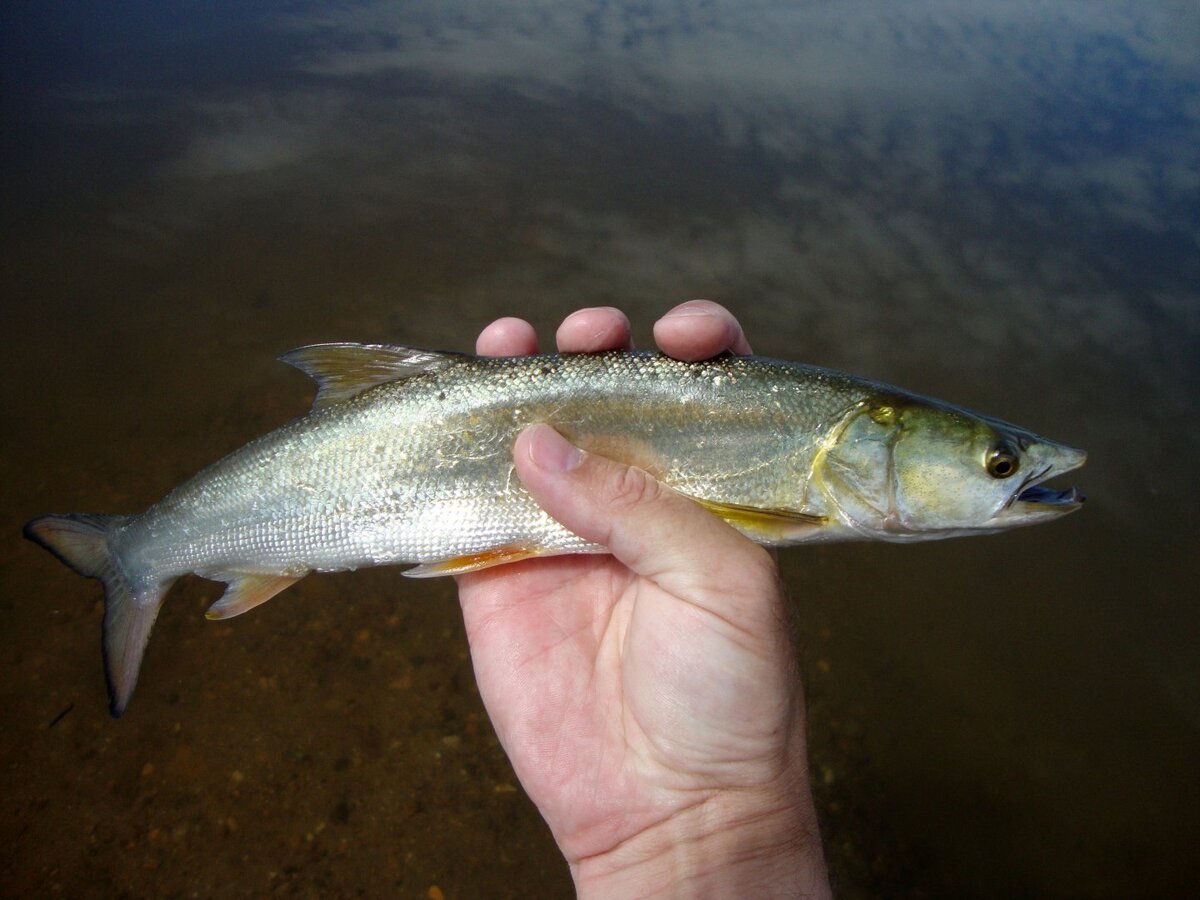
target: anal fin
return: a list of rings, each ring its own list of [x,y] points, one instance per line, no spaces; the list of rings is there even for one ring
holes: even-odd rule
[[[752,507],[693,497],[689,497],[696,503],[721,518],[753,540],[769,545],[783,545],[802,541],[827,523],[827,517],[795,510]]]
[[[511,545],[491,549],[477,553],[469,554],[419,565],[404,571],[406,577],[421,578],[463,574],[544,555],[543,551],[523,545]]]
[[[205,613],[206,619],[217,620],[231,618],[246,612],[265,602],[298,581],[305,576],[263,574],[247,574],[222,577],[228,584],[226,591]]]

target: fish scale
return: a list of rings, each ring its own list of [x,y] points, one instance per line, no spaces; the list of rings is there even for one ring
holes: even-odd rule
[[[621,430],[623,439],[635,432],[661,463],[650,467],[669,485],[744,506],[762,498],[763,481],[729,472],[728,462],[711,453],[697,459],[684,452],[711,444],[711,429],[723,428],[736,445],[780,419],[809,429],[854,401],[850,394],[786,392],[766,411],[756,402],[761,374],[749,385],[745,362],[734,357],[699,368],[654,354],[486,360],[377,387],[350,401],[323,409],[240,449],[203,472],[117,532],[114,545],[140,569],[161,578],[186,572],[335,570],[401,562],[432,562],[530,538],[543,547],[577,552],[587,545],[548,517],[515,482],[510,455],[516,432],[535,421],[550,422],[584,445]],[[750,454],[763,473],[774,455]],[[174,536],[186,530],[199,536],[182,543]],[[686,416],[688,409],[705,408],[705,417]],[[796,499],[805,491],[802,479],[793,485]],[[778,439],[769,450],[785,451],[786,442]],[[679,383],[689,392],[686,401],[680,397]]]

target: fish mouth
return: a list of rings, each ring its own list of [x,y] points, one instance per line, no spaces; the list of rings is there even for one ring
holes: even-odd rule
[[[1022,490],[1014,499],[1013,503],[1027,503],[1051,506],[1065,506],[1076,508],[1084,503],[1086,499],[1082,493],[1074,486],[1064,490],[1057,490],[1039,485],[1033,485]]]
[[[1062,489],[1046,486],[1044,482],[1079,468],[1086,462],[1087,455],[1085,451],[1058,445],[1050,445],[1047,449],[1040,468],[1031,473],[991,522],[1007,527],[1033,523],[1063,516],[1080,508],[1085,502],[1085,496],[1074,486]]]

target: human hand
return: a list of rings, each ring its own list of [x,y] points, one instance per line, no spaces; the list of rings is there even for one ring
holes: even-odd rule
[[[579,555],[530,560],[457,577],[479,689],[497,732],[523,786],[546,820],[570,865],[579,895],[732,894],[829,896],[808,779],[801,689],[778,575],[771,555],[720,520],[641,471],[574,448],[547,425],[526,428],[514,445],[514,465],[523,484],[547,511],[571,530],[610,549],[611,555]],[[682,359],[706,359],[723,351],[751,352],[733,315],[707,300],[678,306],[655,324],[655,339],[663,351]],[[625,348],[631,345],[629,323],[620,312],[606,308],[580,310],[564,321],[557,334],[559,351],[574,352]],[[476,346],[482,355],[524,355],[538,350],[533,328],[519,319],[501,319],[483,331]]]

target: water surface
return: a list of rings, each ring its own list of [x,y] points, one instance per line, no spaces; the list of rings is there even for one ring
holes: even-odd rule
[[[738,312],[758,352],[844,368],[986,411],[1088,450],[1086,511],[1056,525],[988,538],[905,547],[861,545],[792,549],[780,558],[801,622],[813,763],[828,855],[842,896],[1162,896],[1191,894],[1198,882],[1200,718],[1196,541],[1200,308],[1200,15],[1188,4],[865,3],[595,3],[281,4],[251,13],[242,4],[6,6],[0,28],[4,397],[0,569],[2,692],[0,877],[14,894],[424,896],[435,886],[448,897],[566,895],[567,868],[512,775],[479,702],[451,583],[410,583],[392,569],[309,578],[275,601],[227,624],[202,620],[220,586],[186,579],[163,609],[128,716],[108,719],[98,646],[100,591],[18,537],[24,520],[51,510],[139,511],[206,463],[306,409],[311,388],[273,357],[308,341],[367,340],[469,350],[478,329],[500,314],[531,318],[548,342],[560,317],[580,305],[613,304],[629,313],[643,345],[654,317],[685,298],[711,296]]]

